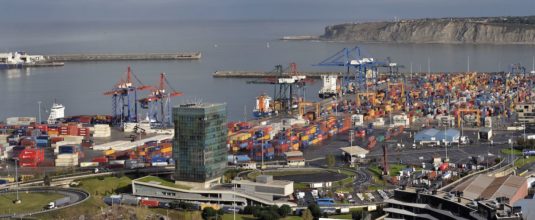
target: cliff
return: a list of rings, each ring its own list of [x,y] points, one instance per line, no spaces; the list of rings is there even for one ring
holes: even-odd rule
[[[393,22],[372,22],[352,24],[344,24],[329,26],[325,28],[325,33],[320,37],[322,40],[343,41],[378,42],[420,43],[464,43],[487,44],[535,44],[535,16],[529,16],[525,17],[503,17],[481,18],[455,18],[425,19],[405,20]]]

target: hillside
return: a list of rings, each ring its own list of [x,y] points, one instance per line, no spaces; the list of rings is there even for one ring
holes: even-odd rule
[[[424,19],[404,20],[392,22],[371,22],[351,24],[342,24],[325,27],[325,34],[320,37],[322,40],[343,41],[376,42],[422,43],[464,43],[487,44],[535,44],[535,16],[527,16],[525,17],[499,17],[477,18],[454,18]]]

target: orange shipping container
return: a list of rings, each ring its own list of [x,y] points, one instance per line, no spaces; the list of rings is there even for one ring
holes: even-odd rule
[[[162,148],[161,151],[163,153],[168,153],[172,151],[172,147],[164,147],[166,148]]]

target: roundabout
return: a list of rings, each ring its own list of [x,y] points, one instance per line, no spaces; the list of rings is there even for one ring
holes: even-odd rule
[[[17,190],[11,189],[5,189],[0,192],[0,205],[2,208],[0,211],[0,218],[21,217],[33,215],[48,212],[78,204],[89,198],[89,193],[79,189],[67,188],[45,187],[34,187],[30,188],[20,188],[17,195]],[[68,201],[60,206],[53,209],[46,209],[49,203],[53,202],[59,199],[65,198],[68,197]],[[20,203],[15,204],[16,197],[20,198]]]

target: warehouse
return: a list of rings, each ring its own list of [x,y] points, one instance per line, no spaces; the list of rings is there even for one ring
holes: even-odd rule
[[[523,177],[511,175],[502,177],[494,177],[481,174],[459,185],[452,190],[464,193],[462,197],[473,200],[480,198],[485,199],[495,199],[499,197],[505,197],[509,199],[509,205],[513,204],[517,201],[524,198],[528,195],[528,188],[527,179]]]
[[[423,144],[436,144],[438,145],[442,143],[457,143],[459,142],[460,134],[459,130],[450,128],[451,129],[444,130],[440,130],[432,128],[430,129],[426,129],[419,132],[415,134],[414,138],[414,142],[416,143]]]

